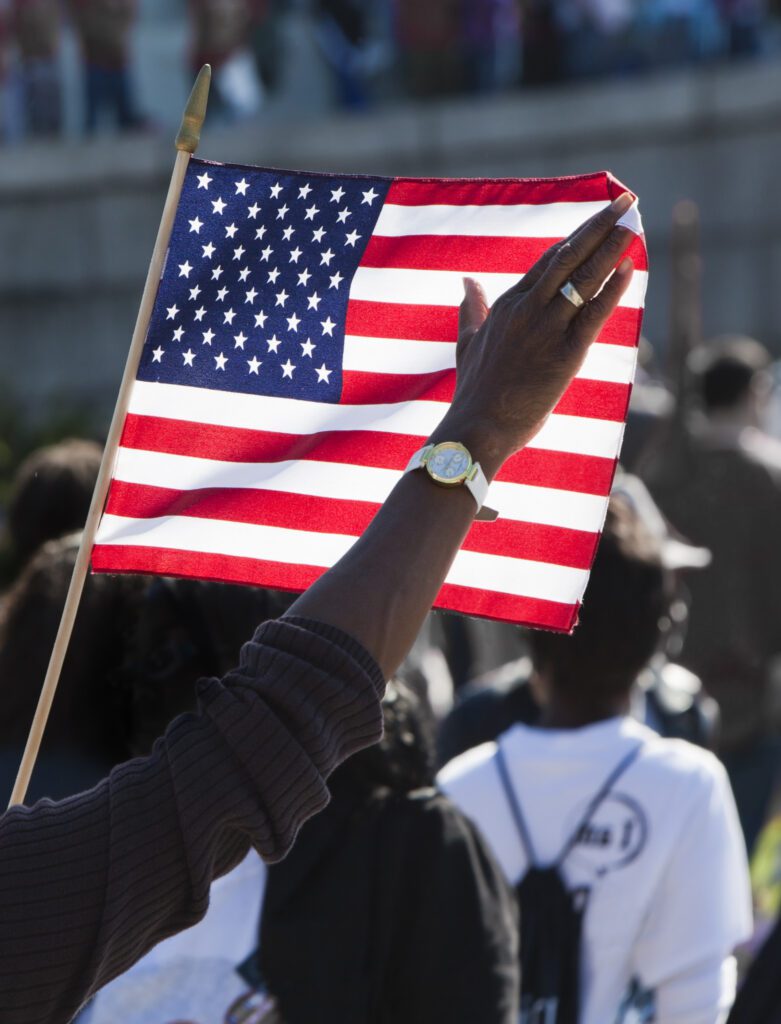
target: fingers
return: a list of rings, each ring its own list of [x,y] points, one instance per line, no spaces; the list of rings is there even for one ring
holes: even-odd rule
[[[459,310],[459,338],[471,337],[482,325],[489,313],[489,305],[482,285],[473,278],[465,277],[464,281],[465,295]]]
[[[578,344],[589,345],[599,334],[608,319],[617,307],[631,280],[634,267],[631,259],[627,258],[621,262],[600,293],[583,307],[577,315],[571,326]]]
[[[620,237],[627,235],[627,246],[633,234],[627,229],[616,227],[617,223],[634,201],[632,194],[627,192],[618,197],[611,205],[594,216],[565,242],[558,250],[540,279],[535,289],[542,300],[548,302],[555,298],[563,284],[573,276],[610,238],[613,232],[617,231]],[[612,264],[606,271],[598,285],[591,294],[595,295],[611,268]],[[625,251],[625,246],[619,250],[616,259]]]
[[[577,290],[584,301],[588,302],[596,296],[627,250],[635,236],[628,228],[616,227],[592,256],[567,278]],[[554,303],[560,301],[574,309],[564,296],[558,295],[553,298]]]

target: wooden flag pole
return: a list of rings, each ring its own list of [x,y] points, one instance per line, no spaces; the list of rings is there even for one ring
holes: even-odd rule
[[[190,158],[196,152],[206,111],[211,79],[211,68],[207,64],[201,70],[191,93],[176,140],[177,156],[120,388],[96,484],[76,560],[59,627],[39,700],[11,797],[9,807],[23,802],[27,791],[53,701],[76,616],[86,577],[95,536],[105,503],[133,382],[135,378],[159,286],[174,220]]]

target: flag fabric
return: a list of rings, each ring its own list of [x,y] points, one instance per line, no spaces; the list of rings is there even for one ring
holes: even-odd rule
[[[438,424],[454,391],[458,312],[465,273],[480,280],[491,302],[527,271],[544,251],[625,190],[608,172],[558,179],[394,179],[263,169],[193,160],[187,173],[150,327],[132,393],[104,514],[92,554],[93,571],[159,573],[302,591],[343,554],[366,527],[414,454]],[[647,276],[647,255],[635,206],[624,219],[637,235],[630,252],[637,270],[625,296],[552,415],[527,447],[508,461],[492,484],[487,503],[501,513],[498,522],[474,523],[438,597],[439,608],[568,632],[575,623],[597,545],[621,443],[636,359]]]

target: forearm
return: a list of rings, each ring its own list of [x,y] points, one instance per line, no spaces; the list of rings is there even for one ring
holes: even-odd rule
[[[339,637],[318,623],[267,623],[243,650],[241,666],[222,681],[208,680],[201,687],[202,713],[178,718],[148,756],[119,767],[93,791],[60,803],[15,808],[0,819],[0,1019],[6,1024],[65,1024],[90,994],[124,970],[161,939],[195,923],[205,913],[211,879],[235,866],[253,844],[266,859],[280,859],[291,845],[301,823],[327,803],[326,777],[343,758],[378,739],[381,732],[380,694],[384,683],[374,661],[348,637]]]
[[[393,674],[409,650],[474,519],[478,507],[466,487],[447,488],[436,485],[423,470],[404,475],[361,538],[337,564],[294,603],[289,613],[329,622],[355,637],[373,654],[387,678]],[[490,481],[503,461],[499,448],[450,417],[431,435],[432,442],[451,440],[464,442]]]

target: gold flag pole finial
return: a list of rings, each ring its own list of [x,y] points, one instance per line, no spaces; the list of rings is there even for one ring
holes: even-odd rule
[[[201,69],[194,85],[187,104],[176,140],[176,148],[180,151],[194,154],[199,146],[201,131],[205,119],[211,82],[212,71],[210,64],[205,64]]]

